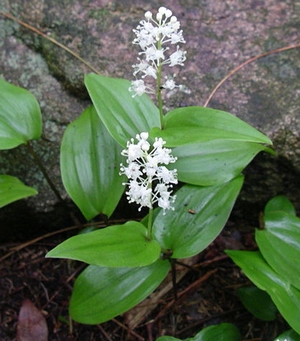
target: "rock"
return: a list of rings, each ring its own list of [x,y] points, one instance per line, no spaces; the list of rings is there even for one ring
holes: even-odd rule
[[[216,84],[233,69],[253,56],[299,42],[299,2],[291,0],[284,1],[236,0],[215,1],[203,0],[174,0],[171,9],[181,22],[186,41],[187,59],[185,67],[178,70],[177,78],[190,91],[174,93],[167,98],[166,109],[189,105],[203,105]],[[278,157],[261,154],[246,170],[247,179],[240,201],[262,205],[275,194],[287,194],[295,203],[299,202],[300,142],[299,136],[300,126],[299,108],[300,104],[300,50],[295,48],[283,52],[271,54],[245,66],[228,79],[218,90],[209,103],[210,107],[231,112],[265,133],[273,140]],[[43,138],[33,145],[48,168],[52,178],[64,197],[66,197],[59,175],[59,146],[63,132],[69,122],[75,119],[90,104],[83,82],[84,75],[92,70],[60,47],[12,20],[0,15],[0,76],[14,84],[30,90],[37,98],[42,109],[44,124]],[[13,4],[8,0],[3,0],[0,5],[0,11],[9,13],[55,39],[83,58],[102,74],[130,79],[133,75],[131,65],[135,63],[138,50],[131,42],[133,37],[132,31],[147,10],[156,10],[160,5],[160,1],[132,0],[74,0],[70,2],[50,0],[15,0]],[[1,172],[17,176],[27,184],[37,187],[40,194],[27,200],[25,207],[38,212],[56,212],[57,199],[52,193],[23,146],[13,150],[0,152]]]

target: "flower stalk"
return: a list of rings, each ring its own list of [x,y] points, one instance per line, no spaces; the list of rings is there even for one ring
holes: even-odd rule
[[[147,233],[147,239],[150,240],[151,240],[152,236],[152,231],[153,221],[153,217],[154,211],[152,207],[151,209],[150,207],[148,216]]]
[[[160,116],[160,120],[161,128],[162,130],[164,127],[164,121],[163,116],[164,116],[163,112],[163,108],[162,91],[161,77],[162,71],[162,64],[159,64],[157,72],[157,92],[156,94],[157,98],[157,102]]]
[[[133,74],[135,78],[131,83],[129,90],[133,92],[133,97],[142,95],[145,93],[156,95],[157,103],[159,111],[161,130],[164,126],[164,120],[162,91],[173,90],[180,87],[175,82],[172,75],[163,75],[163,66],[167,65],[170,67],[178,66],[183,66],[186,58],[186,52],[180,49],[179,44],[185,42],[180,27],[180,23],[170,10],[164,7],[160,7],[155,17],[155,19],[150,11],[145,12],[145,19],[141,20],[137,28],[133,30],[135,37],[132,43],[140,46],[141,50],[137,59],[139,61],[133,65],[134,70]],[[148,226],[148,238],[151,239],[153,219],[153,205],[156,204],[164,210],[169,209],[174,209],[172,205],[176,196],[171,196],[171,189],[173,184],[177,184],[177,169],[170,170],[165,166],[175,162],[176,158],[171,155],[171,150],[163,147],[165,143],[161,138],[156,138],[152,146],[148,141],[149,134],[146,131],[136,135],[137,143],[132,138],[127,144],[127,149],[122,151],[122,155],[127,156],[126,167],[121,163],[120,174],[125,174],[129,181],[123,185],[128,185],[127,198],[129,202],[134,202],[140,205],[139,210],[143,207],[149,207]]]

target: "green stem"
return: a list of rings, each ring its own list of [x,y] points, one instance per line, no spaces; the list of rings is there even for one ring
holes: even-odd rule
[[[157,100],[160,116],[161,129],[163,129],[164,125],[163,120],[163,104],[161,92],[162,88],[162,79],[161,81],[162,75],[162,65],[161,60],[158,61],[157,76],[157,82],[156,86],[157,86],[156,92],[157,96]],[[160,50],[161,50],[161,40],[159,40],[157,44],[157,49]]]
[[[35,162],[39,168],[49,185],[52,190],[60,202],[64,203],[64,201],[48,174],[44,166],[43,165],[41,160],[34,150],[30,143],[30,141],[27,142],[26,146],[29,152],[32,156]]]
[[[162,109],[163,104],[161,92],[161,77],[162,65],[160,64],[158,68],[157,75],[157,99],[160,116],[161,129],[163,129],[163,107]]]
[[[151,208],[149,209],[148,220],[148,230],[147,235],[148,233],[148,239],[151,240],[152,238],[152,233],[153,217],[153,212],[154,212],[153,208]]]

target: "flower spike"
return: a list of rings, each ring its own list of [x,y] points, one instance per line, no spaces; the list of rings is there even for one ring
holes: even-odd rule
[[[139,53],[138,63],[133,65],[134,70],[133,74],[136,78],[140,73],[142,79],[137,79],[133,81],[129,90],[135,93],[132,97],[146,93],[155,93],[155,89],[149,85],[145,85],[144,79],[148,77],[156,79],[161,76],[161,65],[178,66],[176,65],[183,66],[186,59],[186,51],[181,50],[179,46],[180,43],[185,43],[182,32],[180,29],[180,23],[174,15],[172,15],[172,11],[164,7],[160,7],[154,19],[152,14],[149,10],[145,13],[145,17],[133,31],[136,37],[133,41],[133,43],[139,45],[141,49]],[[172,80],[172,87],[167,85],[170,83],[162,84],[162,88],[172,90],[179,86]],[[165,76],[169,79],[170,77]]]
[[[155,203],[164,210],[173,208],[171,204],[175,201],[176,196],[171,196],[171,191],[172,185],[178,183],[177,176],[177,170],[168,170],[166,165],[173,163],[178,159],[171,155],[171,150],[164,147],[165,141],[161,138],[156,138],[152,146],[148,141],[149,133],[144,132],[136,135],[137,144],[133,138],[127,142],[127,149],[124,149],[121,154],[127,157],[127,166],[120,164],[120,174],[125,174],[130,181],[123,185],[128,185],[127,198],[130,203],[135,202],[140,205],[139,211],[143,207],[147,207],[152,209]]]

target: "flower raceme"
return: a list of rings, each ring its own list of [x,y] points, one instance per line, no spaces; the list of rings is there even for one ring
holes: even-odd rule
[[[177,158],[171,155],[171,150],[164,147],[165,141],[161,138],[156,138],[152,146],[148,141],[149,134],[145,132],[136,135],[137,144],[133,138],[127,142],[127,149],[124,149],[121,154],[127,158],[127,166],[120,164],[120,174],[125,174],[129,180],[128,183],[122,183],[128,185],[127,198],[130,203],[135,202],[140,206],[139,211],[143,206],[152,209],[155,203],[164,210],[173,208],[171,204],[175,201],[176,195],[171,196],[171,191],[172,185],[178,183],[177,176],[177,170],[168,170],[165,165],[175,162]]]
[[[180,27],[180,23],[175,16],[172,15],[172,11],[164,7],[160,7],[156,15],[156,21],[153,17],[152,13],[148,10],[145,14],[145,19],[140,22],[136,29],[133,30],[136,36],[132,43],[139,45],[142,51],[138,54],[142,57],[138,59],[138,63],[133,66],[134,70],[133,74],[136,78],[137,74],[141,74],[141,79],[137,79],[132,82],[129,90],[135,93],[133,96],[145,93],[154,93],[153,88],[145,83],[144,79],[148,76],[156,80],[159,77],[161,77],[161,69],[162,65],[168,65],[171,67],[178,65],[183,66],[186,58],[186,52],[181,50],[178,44],[181,43],[185,43]],[[166,82],[160,85],[165,89],[173,90],[175,87],[179,87],[170,76],[165,76]]]

